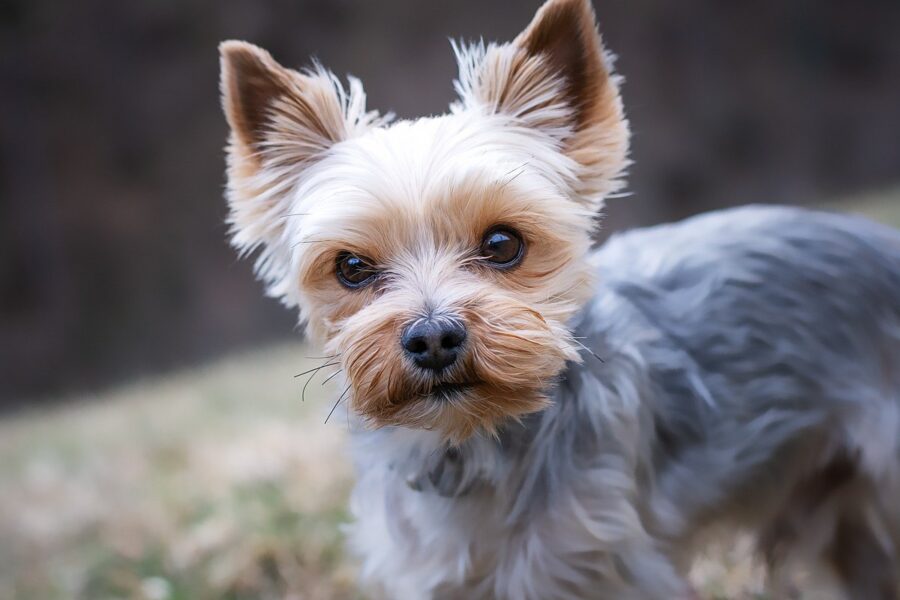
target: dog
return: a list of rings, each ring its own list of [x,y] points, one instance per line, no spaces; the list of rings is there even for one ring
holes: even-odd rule
[[[589,0],[549,0],[514,42],[456,45],[458,98],[445,115],[400,122],[367,110],[362,84],[351,77],[347,86],[318,64],[304,71],[288,70],[256,46],[231,40],[220,45],[223,104],[230,130],[227,194],[233,245],[243,254],[257,252],[256,271],[270,294],[298,312],[306,333],[339,368],[352,423],[352,448],[358,480],[350,502],[355,520],[348,534],[368,589],[396,599],[671,599],[697,597],[685,575],[695,551],[716,531],[750,530],[770,571],[773,590],[787,590],[796,565],[815,569],[853,600],[898,598],[897,549],[900,536],[900,233],[860,218],[784,207],[749,206],[698,216],[683,222],[620,234],[598,248],[592,241],[605,200],[622,191],[630,136],[610,55],[605,53]]]

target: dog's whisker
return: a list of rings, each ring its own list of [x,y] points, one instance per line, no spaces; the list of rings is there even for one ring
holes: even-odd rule
[[[282,215],[278,218],[282,220],[287,220],[288,218],[302,216],[307,216],[311,213],[288,213],[283,215]]]
[[[301,402],[305,402],[305,393],[308,386],[316,375],[324,368],[338,364],[339,363],[333,363],[330,365],[324,365],[313,371],[305,382],[301,392]]]
[[[505,177],[510,177],[501,184],[500,188],[503,189],[512,181],[523,173],[524,173],[525,169],[529,164],[527,160],[526,162],[520,165],[511,169],[502,176]]]
[[[292,376],[296,378],[300,377],[309,373],[317,371],[321,369],[340,364],[339,362],[332,362],[316,367],[310,369]]]
[[[322,381],[321,385],[324,385],[333,378],[343,371],[343,370],[341,367]]]
[[[345,402],[345,412],[346,424],[348,433],[352,432],[351,431],[351,428],[349,414],[349,404]]]
[[[332,407],[325,419],[324,424],[327,424],[330,418],[338,405],[351,388],[351,384],[349,384],[339,396]]]
[[[525,172],[524,168],[519,171],[513,175],[508,178],[501,184],[500,189],[504,189],[511,183]]]
[[[606,361],[598,355],[592,350],[580,342],[579,339],[587,339],[585,338],[576,338],[572,337],[573,341],[584,350],[586,351],[600,362],[605,364]]]
[[[297,246],[302,244],[323,243],[340,243],[340,241],[331,239],[313,239],[311,240],[301,240],[294,243],[291,247],[292,250]]]

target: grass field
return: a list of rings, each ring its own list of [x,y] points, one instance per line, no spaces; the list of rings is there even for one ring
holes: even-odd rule
[[[323,423],[335,390],[314,380],[301,403],[302,380],[292,376],[322,362],[305,357],[315,353],[298,344],[267,349],[234,357],[202,369],[144,381],[94,397],[69,402],[55,410],[7,418],[0,423],[0,599],[43,600],[100,600],[118,598],[155,600],[258,599],[305,600],[363,598],[355,589],[353,563],[343,552],[339,525],[346,520],[345,499],[353,477],[345,453],[344,409],[340,407],[327,425]],[[708,598],[761,599],[762,572],[749,558],[748,543],[741,542],[699,562],[692,574]],[[900,197],[892,195],[856,201],[852,206],[888,222],[900,225]]]
[[[316,364],[301,346],[274,348],[230,359],[201,370],[140,383],[45,414],[11,418],[0,425],[0,598],[61,599],[145,598],[150,599],[281,598],[325,599],[354,597],[352,568],[343,560],[338,525],[345,520],[344,503],[351,475],[344,457],[340,419],[323,426],[325,395],[334,391],[312,382],[305,402],[300,402],[300,382],[292,376]]]

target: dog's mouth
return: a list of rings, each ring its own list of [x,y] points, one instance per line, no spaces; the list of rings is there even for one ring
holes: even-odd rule
[[[473,388],[478,384],[475,382],[443,382],[433,386],[425,395],[428,398],[443,401],[452,400],[457,398]]]

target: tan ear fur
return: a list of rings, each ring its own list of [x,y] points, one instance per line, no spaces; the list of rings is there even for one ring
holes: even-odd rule
[[[457,50],[460,63],[460,78],[456,85],[464,107],[482,106],[493,112],[507,114],[520,120],[524,125],[538,129],[559,140],[565,153],[581,167],[578,197],[599,207],[604,197],[622,187],[620,176],[629,163],[627,158],[629,133],[618,89],[619,78],[611,73],[610,61],[604,53],[590,0],[549,0],[538,11],[530,25],[512,43]]]
[[[220,44],[223,107],[236,142],[261,150],[277,145],[280,136],[291,135],[300,136],[291,140],[298,161],[307,161],[348,135],[345,94],[332,75],[321,69],[302,73],[282,67],[264,50],[246,42],[227,41]]]
[[[293,85],[288,71],[275,62],[269,53],[251,44],[238,41],[226,41],[219,45],[221,69],[221,87],[223,107],[229,125],[237,141],[248,146],[261,142],[264,136],[271,106],[274,100],[290,92]]]
[[[589,2],[582,0],[554,0],[542,6],[527,29],[514,40],[513,44],[525,50],[529,56],[542,56],[552,73],[557,73],[563,80],[564,95],[575,112],[574,119],[576,132],[602,116],[599,112],[613,108],[604,94],[609,87],[609,76],[603,61],[602,50],[593,12]]]

